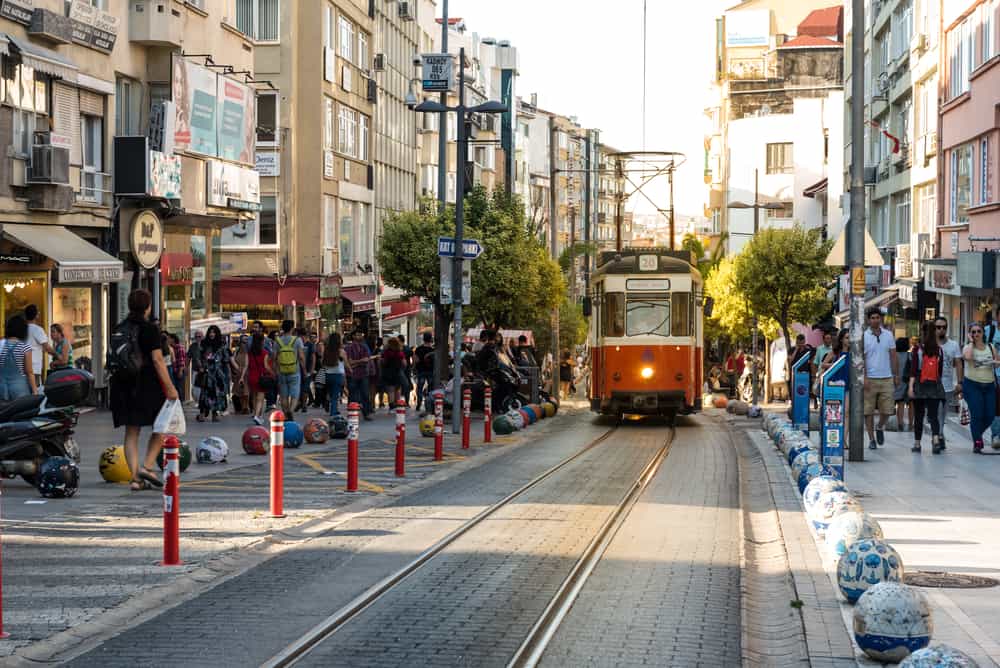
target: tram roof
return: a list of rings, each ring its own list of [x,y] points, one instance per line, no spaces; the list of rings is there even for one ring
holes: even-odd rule
[[[625,248],[620,251],[603,251],[599,256],[597,269],[593,277],[612,274],[667,273],[689,273],[695,271],[693,254],[687,251],[674,251],[664,248]],[[639,264],[639,256],[657,256],[657,270],[644,269],[640,271]]]

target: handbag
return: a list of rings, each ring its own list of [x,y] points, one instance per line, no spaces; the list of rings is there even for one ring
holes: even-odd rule
[[[259,379],[259,385],[261,389],[266,392],[270,391],[275,389],[277,385],[277,381],[275,376],[268,374],[262,374]]]
[[[960,424],[963,426],[968,426],[971,422],[971,418],[967,402],[966,402],[964,398],[960,401]]]

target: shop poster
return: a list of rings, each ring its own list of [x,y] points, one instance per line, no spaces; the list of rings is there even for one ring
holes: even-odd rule
[[[256,99],[254,91],[249,87],[225,77],[219,76],[218,81],[217,108],[218,120],[218,157],[246,164],[252,164],[256,161],[254,154],[256,122]]]
[[[173,62],[172,96],[176,109],[176,119],[174,145],[176,150],[186,150],[210,156],[217,156],[217,107],[218,77],[212,70],[175,56]]]

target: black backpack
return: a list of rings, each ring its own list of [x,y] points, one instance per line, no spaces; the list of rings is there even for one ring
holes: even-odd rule
[[[132,380],[137,377],[143,365],[143,356],[139,346],[139,338],[140,325],[126,320],[121,323],[111,335],[105,365],[106,372],[117,380]]]

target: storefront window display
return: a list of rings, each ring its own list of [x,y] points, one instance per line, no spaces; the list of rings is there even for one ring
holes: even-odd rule
[[[54,287],[53,292],[53,322],[61,325],[72,346],[74,360],[92,359],[93,351],[92,328],[92,287]]]
[[[22,312],[27,305],[34,304],[38,306],[40,314],[40,320],[45,320],[47,312],[48,272],[4,272],[0,277],[0,321],[0,325],[6,322],[7,318],[17,313]],[[43,327],[48,325],[44,322],[39,322]]]

